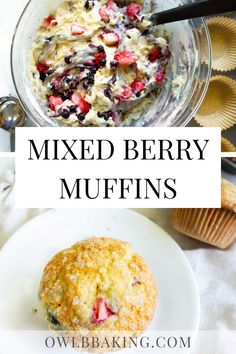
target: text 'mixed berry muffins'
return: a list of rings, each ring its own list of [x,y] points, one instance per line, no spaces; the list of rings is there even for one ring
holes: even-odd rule
[[[45,268],[42,278],[39,293],[41,303],[46,313],[47,321],[50,329],[76,331],[83,329],[90,331],[102,330],[111,331],[128,331],[134,335],[141,333],[148,327],[154,317],[157,299],[157,286],[148,266],[140,255],[132,251],[132,247],[129,243],[109,238],[93,238],[81,242],[55,255]]]
[[[142,4],[134,2],[125,5],[119,1],[107,0],[65,0],[61,5],[42,21],[36,33],[30,56],[30,73],[35,93],[47,107],[49,116],[67,125],[78,126],[115,126],[124,125],[126,121],[132,120],[139,110],[142,111],[156,99],[161,89],[161,85],[166,79],[169,60],[171,55],[168,43],[170,37],[163,29],[160,35],[158,27],[151,26],[149,19],[152,8],[152,1],[147,0]]]

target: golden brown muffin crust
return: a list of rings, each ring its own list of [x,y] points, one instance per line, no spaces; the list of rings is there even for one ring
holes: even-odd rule
[[[141,332],[145,330],[153,318],[155,312],[157,297],[157,286],[147,264],[139,254],[133,252],[130,243],[108,238],[93,238],[77,244],[70,248],[55,255],[45,268],[41,282],[39,294],[41,303],[47,314],[50,328],[77,330],[84,328],[91,330],[103,329],[107,330]],[[114,313],[102,323],[94,323],[93,318],[94,305],[98,299],[105,299],[108,307]],[[58,325],[50,323],[51,316],[58,321]]]
[[[222,202],[221,200],[222,208],[223,208],[234,211],[236,214],[236,185],[235,185],[224,179],[222,179],[221,190],[221,194]]]

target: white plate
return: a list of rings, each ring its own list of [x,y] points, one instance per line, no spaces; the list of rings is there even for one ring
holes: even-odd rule
[[[124,209],[103,209],[65,210],[59,209],[50,211],[32,220],[17,231],[0,252],[0,329],[17,330],[43,330],[47,328],[40,312],[36,315],[32,313],[32,308],[39,308],[37,293],[40,279],[45,265],[54,254],[63,249],[70,246],[79,241],[92,236],[109,236],[130,242],[135,250],[139,252],[148,262],[158,284],[159,292],[159,297],[156,315],[150,329],[157,330],[189,330],[193,331],[197,330],[199,323],[199,297],[193,272],[184,254],[178,246],[163,230],[146,218],[134,212]]]

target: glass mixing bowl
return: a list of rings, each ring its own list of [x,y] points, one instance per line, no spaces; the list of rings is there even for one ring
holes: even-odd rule
[[[199,107],[206,93],[211,73],[211,49],[210,38],[207,27],[202,18],[172,23],[165,26],[172,33],[170,46],[172,51],[171,68],[168,78],[165,82],[160,94],[154,101],[147,111],[142,113],[142,119],[132,120],[129,126],[149,126],[176,127],[185,126],[191,119]],[[32,88],[29,72],[29,52],[37,29],[43,18],[47,17],[50,11],[58,6],[63,0],[31,0],[24,10],[17,25],[12,44],[11,61],[12,74],[16,90],[24,108],[29,116],[37,126],[63,126],[62,122],[56,121],[49,117],[44,103],[39,100],[35,95]],[[157,0],[157,10],[161,11],[187,3],[192,2],[189,0]]]

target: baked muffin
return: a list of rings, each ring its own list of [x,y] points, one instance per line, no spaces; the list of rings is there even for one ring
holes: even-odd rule
[[[226,180],[222,180],[221,195],[222,205],[221,209],[211,208],[201,209],[174,209],[172,216],[172,224],[173,228],[182,233],[193,238],[220,248],[224,249],[231,245],[236,238],[236,186]]]
[[[45,268],[41,281],[39,293],[40,301],[45,311],[49,329],[76,331],[84,330],[93,331],[102,330],[107,331],[128,331],[135,335],[144,331],[153,319],[156,307],[157,297],[157,286],[147,264],[139,254],[133,252],[130,244],[119,240],[108,238],[93,238],[81,242],[55,255]]]

